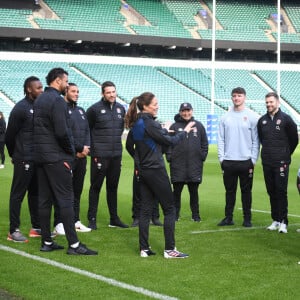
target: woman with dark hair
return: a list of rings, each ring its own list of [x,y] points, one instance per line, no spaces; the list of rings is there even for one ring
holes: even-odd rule
[[[156,253],[151,250],[148,242],[149,230],[149,225],[155,199],[158,200],[162,208],[164,216],[164,231],[165,243],[164,258],[184,258],[189,256],[178,251],[175,246],[175,209],[172,191],[170,181],[166,169],[162,152],[162,148],[179,143],[193,127],[194,122],[190,122],[183,131],[173,136],[169,135],[167,130],[163,128],[155,119],[159,108],[157,99],[153,93],[146,92],[133,99],[126,115],[125,122],[127,128],[131,128],[128,134],[126,143],[131,144],[134,149],[134,158],[138,166],[141,201],[139,225],[139,233],[140,257],[147,257]]]
[[[4,148],[5,144],[5,140],[6,124],[5,119],[3,113],[4,112],[0,112],[0,152],[1,160],[0,169],[2,169],[4,168],[5,158]]]

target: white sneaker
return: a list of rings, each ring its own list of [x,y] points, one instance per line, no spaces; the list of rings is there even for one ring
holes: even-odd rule
[[[77,232],[90,232],[92,229],[88,227],[87,227],[84,225],[79,221],[78,220],[75,224],[75,228]]]
[[[272,230],[270,231],[278,230],[281,224],[281,223],[277,221],[273,221],[271,225],[267,227],[267,230]]]
[[[3,169],[4,167],[4,165],[2,164],[0,164],[0,169]]]
[[[65,231],[64,228],[63,223],[60,223],[56,225],[54,230],[54,234],[55,233],[58,235],[65,235]]]
[[[300,229],[296,229],[296,232],[299,233],[300,233]]]
[[[288,232],[287,229],[287,225],[285,223],[281,223],[278,231],[280,233],[287,233]]]

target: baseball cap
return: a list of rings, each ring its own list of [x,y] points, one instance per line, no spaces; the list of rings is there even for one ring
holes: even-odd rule
[[[189,103],[182,103],[180,106],[180,107],[179,111],[188,110],[192,110],[193,109],[191,104]]]

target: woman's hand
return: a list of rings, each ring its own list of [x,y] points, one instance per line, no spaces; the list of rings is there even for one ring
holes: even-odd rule
[[[194,120],[193,122],[189,122],[184,129],[184,131],[186,131],[188,133],[192,130],[194,125],[195,125],[195,124]]]

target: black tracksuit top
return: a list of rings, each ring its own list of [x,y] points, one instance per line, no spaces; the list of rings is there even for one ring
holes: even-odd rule
[[[25,97],[16,104],[12,110],[9,117],[8,124],[5,137],[6,146],[9,154],[11,158],[15,161],[33,161],[33,149],[34,151],[33,142],[33,112],[34,114],[33,106],[34,100]]]
[[[125,109],[120,103],[116,102],[112,104],[102,98],[102,99],[87,109],[86,113],[90,129],[91,137],[91,147],[90,151],[92,157],[110,158],[114,157],[118,157],[122,156],[122,144],[121,137],[124,130],[124,123]]]
[[[194,129],[190,131],[182,141],[178,144],[174,146],[169,148],[166,154],[168,162],[170,163],[170,168],[171,182],[202,182],[203,163],[206,159],[208,152],[208,141],[205,129],[201,122],[197,121],[192,117],[189,121],[185,121],[178,113],[174,118],[175,122],[171,125],[170,130],[174,130],[175,133],[182,132],[185,126],[191,121],[195,121]]]
[[[38,163],[51,163],[61,161],[72,161],[75,156],[75,151],[73,138],[70,126],[70,118],[67,109],[67,104],[63,98],[57,90],[51,87],[47,87],[43,93],[35,100],[34,105],[34,160]]]
[[[283,112],[279,109],[272,119],[268,113],[264,115],[259,119],[257,127],[258,129],[258,134],[262,147],[261,152],[262,164],[267,165],[273,166],[277,166],[283,162],[289,164],[291,161],[291,156],[297,146],[298,142],[298,137],[297,126],[290,116]]]

